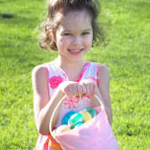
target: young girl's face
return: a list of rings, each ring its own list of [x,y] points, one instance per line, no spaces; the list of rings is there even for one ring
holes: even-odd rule
[[[71,61],[76,61],[83,60],[83,57],[88,50],[89,50],[92,45],[93,37],[93,31],[91,21],[91,16],[87,12],[83,10],[84,11],[73,11],[69,12],[65,15],[61,14],[59,14],[61,17],[60,23],[56,31],[55,37],[55,41],[57,46],[60,57],[66,61],[66,60]]]

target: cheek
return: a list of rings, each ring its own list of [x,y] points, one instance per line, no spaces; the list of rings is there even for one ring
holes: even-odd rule
[[[64,38],[59,38],[57,42],[57,44],[58,48],[62,49],[67,47],[69,45],[70,41],[68,38],[66,38],[62,37]]]
[[[67,46],[71,44],[72,42],[72,38],[70,37],[64,37],[62,40],[63,45]]]
[[[92,46],[93,38],[92,36],[88,37],[83,41],[86,43],[87,47],[91,47]]]

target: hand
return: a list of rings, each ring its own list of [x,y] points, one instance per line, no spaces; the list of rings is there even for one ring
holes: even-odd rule
[[[59,85],[59,88],[63,93],[69,97],[73,97],[73,96],[77,97],[77,100],[80,96],[81,98],[84,93],[85,93],[86,89],[84,85],[80,84],[77,82],[70,81],[66,81],[62,83]]]
[[[96,92],[96,87],[97,87],[95,83],[94,84],[93,80],[89,79],[84,79],[84,80],[80,82],[80,84],[82,87],[83,90],[84,88],[83,94],[86,95],[92,95],[93,96]]]

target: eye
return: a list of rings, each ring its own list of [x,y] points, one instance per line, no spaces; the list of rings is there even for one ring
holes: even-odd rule
[[[73,34],[69,33],[65,33],[62,35],[67,36],[71,36]]]
[[[82,35],[86,35],[90,34],[90,32],[83,32]]]

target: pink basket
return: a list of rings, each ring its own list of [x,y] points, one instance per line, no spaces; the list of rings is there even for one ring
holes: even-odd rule
[[[99,102],[101,106],[101,110],[95,117],[77,128],[75,128],[66,132],[64,132],[58,135],[59,134],[55,134],[55,132],[52,132],[52,122],[55,112],[63,99],[60,102],[55,109],[51,118],[50,123],[50,132],[53,137],[61,146],[63,150],[116,150],[118,149],[118,145],[113,133],[113,132],[108,121],[107,116],[105,111],[104,106],[102,102],[99,97],[95,95],[95,97]]]

